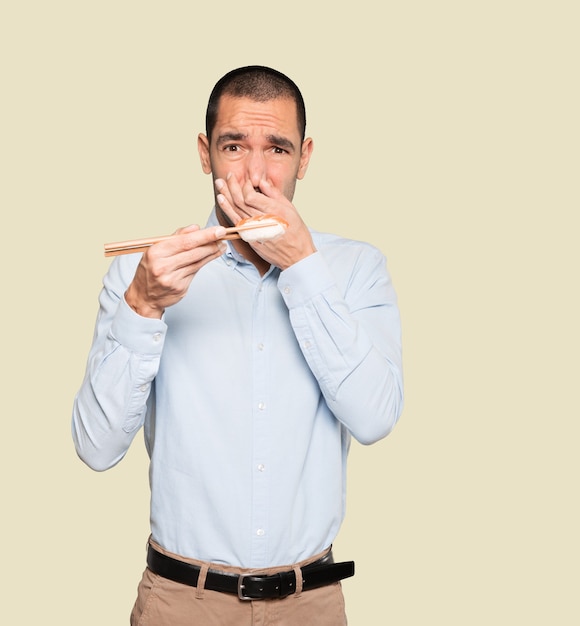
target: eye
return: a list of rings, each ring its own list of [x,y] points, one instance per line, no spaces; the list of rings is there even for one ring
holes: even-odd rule
[[[236,152],[239,150],[239,146],[237,145],[233,145],[227,145],[224,147],[224,151],[229,152]]]
[[[276,146],[277,147],[273,147],[273,152],[276,154],[284,154],[288,152],[284,149]]]

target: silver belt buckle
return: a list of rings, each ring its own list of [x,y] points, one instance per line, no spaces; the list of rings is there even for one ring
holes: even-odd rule
[[[238,579],[238,587],[237,585],[238,593],[238,598],[243,601],[250,601],[253,599],[250,597],[246,596],[243,594],[245,586],[244,587],[243,581],[245,577],[243,576],[245,575],[240,575]]]

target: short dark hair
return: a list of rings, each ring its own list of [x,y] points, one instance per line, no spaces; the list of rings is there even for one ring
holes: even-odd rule
[[[288,98],[295,102],[297,113],[297,125],[303,141],[305,137],[306,123],[305,104],[300,90],[294,82],[281,72],[265,66],[254,65],[237,68],[224,75],[215,85],[210,95],[206,113],[206,134],[210,142],[212,133],[216,123],[220,98],[224,95],[228,95],[241,98],[246,97],[258,102],[264,102],[279,98]]]

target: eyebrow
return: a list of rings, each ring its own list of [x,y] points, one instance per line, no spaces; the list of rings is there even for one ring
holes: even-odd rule
[[[271,143],[275,145],[289,150],[294,152],[295,147],[293,143],[288,139],[284,137],[280,136],[272,135],[268,135],[267,138]]]
[[[216,143],[218,146],[224,143],[231,141],[241,141],[247,138],[247,135],[240,133],[224,133],[217,138]]]
[[[292,141],[284,137],[270,134],[265,137],[271,143],[279,147],[286,149],[290,151],[294,151],[295,147]],[[216,141],[216,145],[219,146],[231,141],[243,141],[247,139],[247,135],[243,133],[228,132],[219,136]]]

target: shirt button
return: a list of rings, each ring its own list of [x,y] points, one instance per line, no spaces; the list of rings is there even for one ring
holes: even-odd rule
[[[264,345],[263,343],[259,343],[258,345],[258,349],[259,351],[263,351],[264,349]]]
[[[263,529],[258,529],[256,532],[257,536],[261,536],[260,537],[264,536],[265,532]]]
[[[258,471],[262,472],[265,471],[265,465],[260,463],[257,466]]]
[[[142,384],[139,388],[140,391],[142,392],[146,392],[148,389],[148,384]]]
[[[161,333],[155,333],[153,336],[153,341],[155,342],[159,342],[161,339]]]
[[[260,402],[258,405],[258,409],[261,411],[265,409],[265,404],[264,402]]]
[[[306,340],[303,345],[305,349],[309,349],[311,346],[311,342],[308,340]]]
[[[288,286],[286,286],[283,290],[284,294],[290,294],[291,292],[291,288]]]

